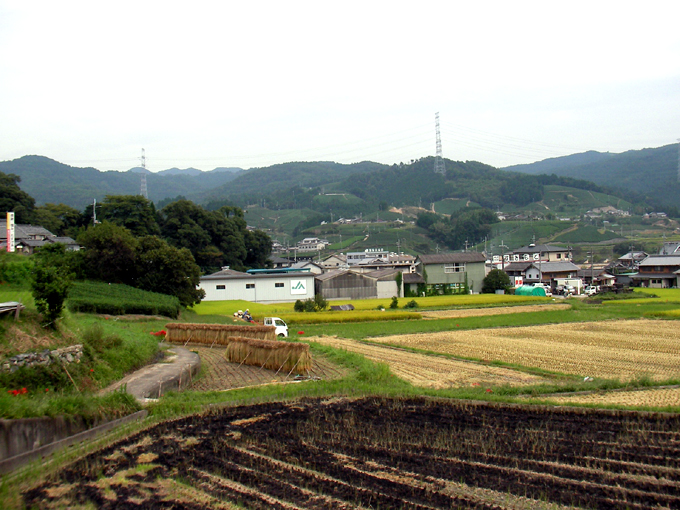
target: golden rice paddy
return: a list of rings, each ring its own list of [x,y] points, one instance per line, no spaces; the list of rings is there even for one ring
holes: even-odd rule
[[[535,384],[546,381],[541,377],[506,368],[485,365],[480,363],[461,360],[454,360],[441,356],[421,354],[394,348],[372,345],[352,340],[334,337],[322,336],[324,337],[311,337],[307,340],[358,353],[372,361],[386,363],[394,375],[420,387],[439,389],[469,385],[518,385]]]
[[[676,321],[642,320],[611,321],[472,330],[375,337],[368,340],[470,358],[494,360],[569,374],[626,380],[647,376],[654,380],[661,380],[680,377],[680,331]]]

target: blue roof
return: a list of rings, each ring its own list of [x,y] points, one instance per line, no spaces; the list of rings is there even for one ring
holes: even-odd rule
[[[311,272],[309,268],[300,269],[302,268],[279,268],[277,269],[251,269],[247,270],[247,274],[275,274],[298,273],[306,273]]]

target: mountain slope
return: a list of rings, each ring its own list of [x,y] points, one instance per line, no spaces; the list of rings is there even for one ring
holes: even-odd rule
[[[557,175],[580,179],[585,179],[612,188],[618,188],[636,193],[647,202],[670,206],[680,206],[680,185],[677,178],[678,170],[678,146],[673,144],[655,148],[633,150],[618,154],[592,152],[537,162],[529,165],[519,165],[506,168],[511,171],[519,171],[530,174],[553,173]]]

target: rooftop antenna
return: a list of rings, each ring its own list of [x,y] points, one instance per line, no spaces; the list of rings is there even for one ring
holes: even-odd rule
[[[140,193],[144,198],[148,200],[147,184],[146,177],[146,163],[145,150],[143,147],[141,150],[141,167],[143,170],[141,178],[141,188]]]
[[[444,174],[446,173],[444,160],[442,154],[442,147],[440,131],[439,116],[438,111],[435,115],[436,139],[436,151],[434,171],[436,173]]]

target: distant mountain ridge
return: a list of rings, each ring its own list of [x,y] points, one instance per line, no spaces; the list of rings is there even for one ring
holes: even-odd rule
[[[671,144],[662,147],[628,151],[621,153],[601,153],[594,151],[558,158],[553,158],[526,165],[517,165],[504,168],[506,170],[531,174],[553,173],[560,176],[589,180],[597,184],[633,192],[643,201],[669,206],[680,206],[680,183],[678,183],[678,144]]]

